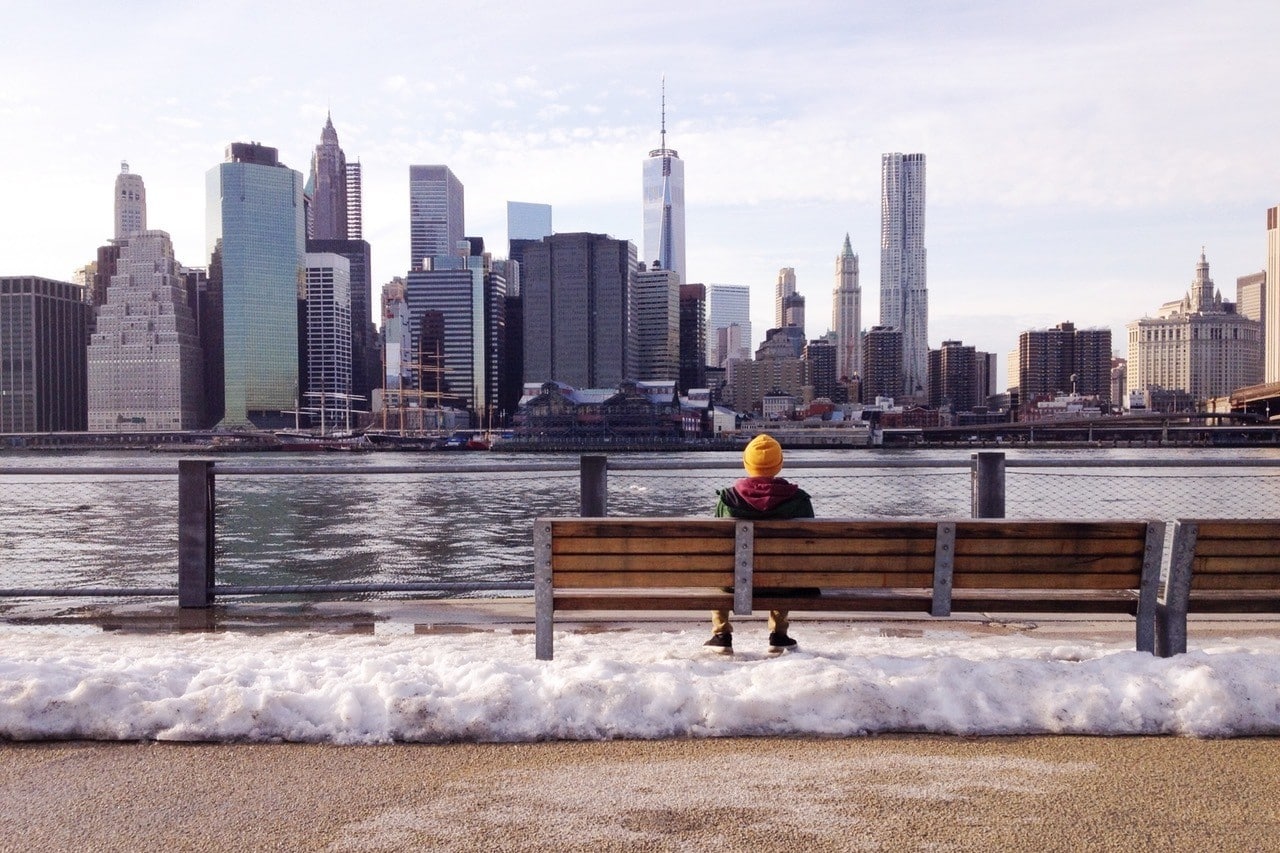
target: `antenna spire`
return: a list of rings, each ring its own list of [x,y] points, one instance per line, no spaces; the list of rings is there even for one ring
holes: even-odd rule
[[[661,149],[666,149],[665,137],[666,133],[665,126],[665,72],[661,77]]]

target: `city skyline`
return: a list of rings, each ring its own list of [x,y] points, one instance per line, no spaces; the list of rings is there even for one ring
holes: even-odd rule
[[[181,2],[145,18],[146,40],[132,38],[137,23],[90,5],[68,9],[25,8],[12,16],[0,121],[23,130],[3,142],[10,190],[25,202],[0,213],[0,273],[69,280],[111,233],[113,213],[105,198],[122,160],[147,180],[148,226],[170,232],[181,263],[204,267],[202,178],[231,142],[257,140],[279,149],[281,162],[304,173],[327,114],[364,174],[365,237],[374,247],[373,289],[404,272],[409,247],[405,166],[445,163],[468,189],[468,231],[504,255],[506,201],[527,198],[555,206],[558,230],[602,233],[643,244],[637,163],[652,149],[659,80],[665,71],[668,133],[687,164],[688,281],[751,285],[756,341],[770,325],[775,271],[792,266],[808,305],[810,338],[830,328],[832,250],[847,231],[866,271],[878,269],[878,161],[886,151],[921,151],[929,157],[930,347],[953,338],[1003,355],[1021,330],[1069,322],[1121,331],[1181,287],[1203,244],[1226,298],[1234,298],[1234,280],[1266,265],[1265,213],[1280,200],[1271,147],[1280,119],[1263,108],[1277,62],[1266,37],[1280,21],[1280,11],[1257,1],[1205,7],[1190,3],[1079,4],[1033,9],[1010,3],[975,3],[948,9],[751,2],[731,13],[698,3],[682,11],[670,44],[635,38],[649,23],[638,3],[590,14],[584,3],[558,3],[538,12],[499,2],[476,12],[468,26],[513,48],[498,55],[442,42],[428,71],[403,62],[430,10],[374,15],[340,57],[305,48],[333,35],[323,19],[295,3],[254,10],[255,28]],[[187,35],[227,46],[191,67],[160,75],[160,46]],[[864,317],[876,317],[879,282],[864,277]],[[126,36],[138,49],[122,57],[110,47]]]

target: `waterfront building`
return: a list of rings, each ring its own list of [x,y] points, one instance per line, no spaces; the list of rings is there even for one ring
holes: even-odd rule
[[[996,356],[992,353],[978,352],[974,346],[965,346],[960,340],[944,341],[940,349],[930,351],[928,406],[935,408],[950,407],[953,412],[966,412],[987,404],[987,398],[995,393]]]
[[[92,311],[82,286],[39,277],[0,277],[0,433],[82,431],[87,427],[87,369],[86,358]]]
[[[710,338],[715,341],[715,346],[708,355],[708,366],[724,368],[730,358],[750,359],[753,338],[750,311],[750,288],[744,285],[712,284],[707,287],[707,327]],[[726,336],[720,333],[731,326],[737,326],[737,332]],[[727,337],[734,342],[727,347],[723,344]]]
[[[1260,383],[1262,376],[1262,327],[1257,321],[1237,314],[1234,303],[1223,300],[1209,275],[1209,264],[1202,252],[1190,288],[1181,299],[1164,304],[1155,317],[1145,317],[1128,324],[1127,390],[1131,392],[1154,388],[1187,392],[1194,402],[1203,403],[1214,397],[1223,396],[1238,388]]]
[[[423,270],[425,259],[453,255],[464,238],[464,186],[446,165],[410,165],[410,214],[411,270]]]
[[[835,403],[843,403],[843,388],[839,385],[838,362],[838,349],[832,341],[826,338],[820,338],[808,342],[805,346],[802,357],[805,362],[807,384],[813,389],[810,398],[825,398]]]
[[[349,304],[347,308],[351,324],[351,362],[352,378],[350,394],[367,401],[375,387],[380,387],[379,344],[371,310],[372,283],[371,276],[371,248],[369,242],[359,239],[307,239],[306,246],[307,253],[337,254],[348,262],[350,273]]]
[[[1265,283],[1263,293],[1264,339],[1263,343],[1264,361],[1264,383],[1280,382],[1280,206],[1267,209],[1267,258],[1265,270]]]
[[[632,307],[636,349],[634,378],[644,382],[673,381],[678,380],[680,359],[680,284],[678,276],[674,270],[663,268],[645,269],[641,262],[636,274]]]
[[[667,147],[665,120],[665,80],[662,97],[661,142],[659,148],[650,151],[642,167],[643,203],[643,260],[649,267],[659,266],[676,272],[680,283],[687,282],[685,239],[685,200],[684,165],[677,152]]]
[[[412,380],[415,387],[430,391],[438,379],[460,406],[474,412],[483,426],[498,415],[499,390],[505,340],[505,279],[493,269],[491,257],[483,251],[483,241],[474,238],[462,241],[456,255],[429,258],[426,269],[411,271],[406,278],[405,298],[409,308],[412,344],[416,364],[441,371],[439,377],[424,374]],[[436,332],[423,322],[429,317],[439,324]]]
[[[706,287],[700,283],[679,285],[679,391],[687,395],[691,388],[706,388],[707,340],[706,317]]]
[[[305,384],[300,409],[313,412],[312,425],[328,430],[340,425],[347,427],[347,417],[352,407],[352,333],[351,298],[352,278],[350,261],[337,253],[309,252],[305,255],[306,311]]]
[[[859,277],[859,256],[853,252],[849,235],[846,234],[840,255],[836,257],[835,284],[833,295],[832,320],[837,351],[837,373],[840,378],[847,379],[861,374],[861,295]]]
[[[327,115],[321,138],[312,155],[310,175],[306,189],[310,204],[307,226],[307,238],[315,240],[348,240],[348,203],[345,153],[340,146],[337,134],[331,119],[331,115]]]
[[[391,396],[410,386],[411,369],[414,356],[413,352],[411,326],[412,320],[406,299],[407,284],[404,278],[397,277],[382,286],[381,305],[382,369],[383,379],[381,385],[387,395],[383,403],[387,405],[399,405]]]
[[[638,265],[634,244],[595,233],[573,232],[556,234],[525,246],[521,277],[521,296],[523,303],[523,349],[525,382],[556,381],[583,388],[616,387],[634,374],[636,341],[630,313]]]
[[[96,310],[96,323],[87,348],[88,430],[95,432],[124,432],[189,430],[203,427],[204,381],[203,358],[188,280],[175,258],[169,234],[163,231],[134,231],[122,245],[122,251],[104,303]]]
[[[796,277],[794,268],[787,267],[779,269],[775,287],[775,310],[774,327],[779,328],[788,325],[788,300],[797,295],[796,286]],[[801,303],[801,313],[803,310],[803,303]]]
[[[790,355],[780,356],[768,355],[754,360],[730,359],[727,365],[727,378],[724,393],[725,402],[737,412],[762,412],[765,395],[780,394],[803,400],[806,381],[806,363],[802,358]]]
[[[1266,270],[1258,272],[1237,278],[1236,303],[1236,310],[1239,315],[1261,323],[1265,320],[1265,302]]]
[[[146,196],[144,183],[141,176],[130,172],[127,162],[121,161],[121,171],[117,176],[115,183],[114,216],[114,236],[117,241],[147,229]]]
[[[881,264],[880,273],[880,325],[902,331],[902,388],[895,394],[919,401],[923,399],[927,388],[928,325],[927,255],[925,245],[926,163],[924,154],[882,154]]]
[[[1020,404],[1024,412],[1041,400],[1064,394],[1098,397],[1105,404],[1110,402],[1111,329],[1076,329],[1072,322],[1064,322],[1050,329],[1024,331],[1020,334],[1016,362],[1018,366],[1017,384]]]
[[[895,398],[902,387],[902,333],[900,329],[888,326],[873,326],[863,337],[861,400],[864,404],[872,404],[879,398]]]
[[[536,240],[552,235],[552,208],[551,204],[507,201],[507,232],[508,240]]]
[[[293,419],[284,413],[293,409],[299,392],[299,301],[303,280],[305,229],[302,174],[279,163],[277,150],[257,143],[234,143],[228,146],[226,160],[208,172],[206,222],[210,285],[221,295],[223,368],[221,395],[206,404],[224,427],[257,426],[267,428],[292,425]]]

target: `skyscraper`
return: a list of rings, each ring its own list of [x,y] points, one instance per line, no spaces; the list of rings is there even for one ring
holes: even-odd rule
[[[281,414],[294,408],[299,392],[299,301],[302,289],[305,242],[302,174],[279,163],[277,149],[254,143],[234,143],[227,147],[227,160],[207,172],[207,245],[210,256],[210,287],[222,295],[223,399],[211,401],[213,411],[222,410],[222,425],[230,427],[254,426],[267,427],[292,425],[292,418]]]
[[[730,358],[750,358],[753,338],[750,316],[750,288],[744,285],[713,284],[708,286],[707,303],[707,325],[709,339],[716,340],[716,346],[708,354],[708,365],[712,367],[723,367]],[[720,346],[722,337],[732,342],[735,338],[738,343],[736,347]],[[732,326],[737,326],[737,334],[721,335],[721,331]]]
[[[651,150],[643,166],[643,261],[651,268],[658,266],[676,271],[682,283],[687,281],[685,242],[685,200],[684,165],[677,152],[666,145],[665,111],[665,79],[662,93],[661,143],[658,149]]]
[[[524,382],[559,381],[580,388],[616,388],[634,368],[635,330],[630,318],[630,304],[638,265],[634,244],[602,234],[584,233],[560,233],[525,246],[522,286],[524,337]]]
[[[169,235],[163,231],[134,232],[125,243],[107,291],[107,302],[98,308],[95,328],[88,347],[88,427],[90,431],[144,431],[197,429],[203,426],[203,360],[188,283],[176,261]]]
[[[114,223],[114,236],[116,240],[127,238],[132,234],[146,230],[147,226],[145,187],[141,176],[129,172],[128,162],[121,161],[121,171],[115,180]]]
[[[552,234],[552,206],[548,204],[507,201],[507,232],[508,240],[525,239],[537,240]]]
[[[1280,206],[1267,209],[1267,253],[1263,307],[1265,317],[1263,350],[1264,356],[1264,383],[1280,382]]]
[[[861,399],[864,404],[874,404],[877,397],[895,398],[902,386],[902,333],[898,328],[886,326],[873,326],[863,337],[863,370],[861,388]]]
[[[93,307],[85,300],[84,288],[71,283],[36,277],[0,277],[0,432],[84,431],[86,427],[86,353]]]
[[[835,284],[833,295],[832,324],[834,328],[837,351],[837,378],[848,378],[861,374],[861,294],[859,278],[859,259],[852,249],[849,235],[846,234],[841,253],[836,259]]]
[[[410,270],[424,270],[424,259],[453,255],[464,238],[464,186],[446,165],[410,165],[410,230],[411,252]]]
[[[926,186],[925,175],[925,154],[882,154],[882,190],[880,300],[880,325],[899,329],[902,333],[903,356],[902,360],[903,386],[899,393],[918,401],[922,400],[927,392],[928,325],[927,259],[924,239]]]
[[[354,240],[363,240],[362,213],[362,168],[359,160],[355,162],[348,162],[345,166],[345,176],[347,203],[347,239]]]
[[[775,314],[774,327],[779,328],[788,325],[786,317],[787,309],[787,300],[796,294],[796,278],[794,268],[780,268],[778,273],[775,291]]]
[[[706,322],[706,287],[701,284],[680,284],[679,295],[680,320],[679,324],[680,350],[679,390],[686,395],[690,388],[706,388],[707,335]]]
[[[306,273],[306,310],[305,409],[318,411],[318,417],[313,416],[312,425],[328,429],[346,425],[346,416],[350,406],[349,396],[352,392],[352,373],[351,262],[340,254],[309,252],[305,255]]]
[[[316,146],[312,158],[308,189],[311,200],[311,216],[307,235],[309,239],[331,240],[335,239],[348,240],[348,215],[346,165],[345,154],[339,145],[338,137],[330,116],[327,116],[322,132],[320,144]]]
[[[678,380],[680,356],[680,283],[674,270],[657,268],[637,271],[632,302],[632,323],[636,333],[635,372],[625,378],[643,381],[657,381]]]

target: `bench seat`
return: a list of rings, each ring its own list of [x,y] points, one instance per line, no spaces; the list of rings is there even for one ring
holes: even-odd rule
[[[730,610],[739,615],[770,609],[843,612],[920,612],[946,617],[953,611],[1127,613],[1135,616],[1137,649],[1154,649],[1155,600],[1165,525],[1152,521],[912,519],[810,519],[753,521],[700,518],[539,518],[535,525],[535,602],[538,658],[551,659],[555,611]]]

